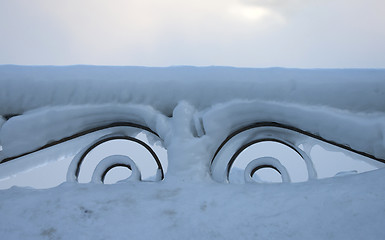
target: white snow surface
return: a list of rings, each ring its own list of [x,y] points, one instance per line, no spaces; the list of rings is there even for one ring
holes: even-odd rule
[[[348,240],[361,239],[384,239],[385,235],[384,215],[385,211],[385,184],[385,168],[361,174],[296,184],[271,184],[263,185],[247,184],[243,185],[208,182],[203,184],[186,182],[178,183],[166,180],[159,183],[140,182],[110,185],[65,183],[58,187],[46,190],[23,189],[14,187],[6,191],[1,191],[0,200],[0,231],[3,239],[186,239],[344,239]]]
[[[184,66],[160,68],[148,67],[74,66],[25,66],[3,65],[0,69],[0,115],[25,113],[25,111],[41,107],[63,105],[126,103],[150,105],[166,115],[171,115],[177,103],[183,100],[188,102],[199,110],[209,107],[217,103],[221,103],[236,99],[251,100],[258,99],[268,101],[290,102],[308,105],[325,105],[350,111],[381,112],[385,110],[384,98],[385,94],[385,69],[300,69],[268,68],[264,69],[221,67],[196,67]]]
[[[0,66],[0,159],[32,151],[46,144],[91,128],[115,122],[127,121],[147,126],[157,133],[167,150],[168,165],[164,180],[160,182],[128,182],[114,185],[65,183],[52,189],[40,190],[14,187],[0,192],[0,231],[3,239],[264,239],[385,239],[385,203],[384,168],[365,173],[292,184],[226,184],[214,182],[210,175],[210,161],[222,141],[233,131],[255,122],[277,122],[299,128],[311,133],[381,158],[385,158],[385,69],[351,69],[307,70],[274,68],[268,69],[244,69],[225,67],[173,67],[165,68],[80,66],[56,67]],[[80,149],[106,134],[131,131],[119,127],[97,132],[15,160],[0,164],[0,178],[61,158],[75,155]]]

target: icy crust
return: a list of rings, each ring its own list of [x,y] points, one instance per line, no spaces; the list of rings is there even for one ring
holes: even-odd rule
[[[3,152],[4,156],[11,156],[20,154],[31,151],[46,144],[75,134],[85,130],[108,125],[113,123],[126,122],[140,124],[161,133],[166,131],[157,125],[163,122],[165,117],[157,112],[149,106],[128,105],[124,106],[114,105],[109,105],[93,106],[89,105],[87,106],[64,106],[53,108],[45,108],[28,112],[22,115],[14,117],[6,122],[0,130],[0,142],[3,146]]]
[[[0,193],[0,231],[5,239],[227,239],[385,239],[385,226],[383,220],[385,209],[384,168],[361,174],[295,184],[220,184],[213,181],[209,172],[210,161],[222,141],[232,132],[240,127],[261,121],[271,121],[286,124],[384,158],[385,70],[308,70],[175,67],[171,68],[99,67],[78,66],[72,67],[34,67],[0,66],[0,114],[8,121],[0,120],[0,157],[10,156],[38,148],[48,143],[90,128],[114,122],[127,121],[147,126],[158,134],[167,150],[168,168],[163,181],[154,183],[142,182],[130,182],[112,185],[66,183],[48,190],[13,188]],[[0,177],[50,161],[58,160],[62,155],[73,156],[96,139],[111,134],[111,130],[101,130],[42,151],[1,164]],[[137,130],[118,127],[113,131],[125,134],[134,134]],[[114,159],[109,161],[130,164],[125,160]],[[111,162],[103,161],[99,168],[103,169]],[[13,113],[22,115],[9,118]],[[99,169],[95,176],[100,176]]]
[[[385,159],[385,144],[384,140],[385,122],[385,115],[381,113],[356,113],[328,107],[318,107],[285,103],[260,101],[247,101],[235,100],[230,102],[215,105],[202,111],[198,111],[194,106],[186,102],[180,102],[173,111],[172,117],[168,117],[148,106],[131,104],[123,105],[91,105],[56,107],[48,107],[31,111],[19,116],[11,118],[0,128],[0,142],[3,148],[1,152],[3,158],[15,156],[34,150],[53,141],[62,139],[88,129],[116,122],[130,122],[149,127],[158,134],[167,150],[169,164],[166,181],[206,181],[210,178],[209,173],[210,162],[221,143],[234,131],[250,124],[260,122],[276,122],[298,128],[337,143],[349,146],[353,149],[371,154],[379,158]],[[121,133],[133,136],[141,129],[118,127],[95,132],[87,135],[47,149],[18,159],[3,163],[0,169],[0,179],[8,175],[66,157],[73,157],[83,148],[105,135]]]
[[[299,240],[318,239],[354,240],[369,239],[385,239],[385,225],[384,220],[385,202],[385,168],[362,174],[296,184],[273,184],[261,185],[247,184],[243,185],[210,183],[200,184],[185,182],[181,184],[169,182],[148,183],[144,182],[110,185],[84,184],[75,184],[67,183],[49,190],[38,190],[15,188],[0,192],[0,230],[3,239],[169,239],[295,239]]]
[[[108,125],[114,123],[125,122],[138,124],[150,128],[157,132],[162,133],[166,130],[156,124],[162,124],[166,117],[156,111],[151,106],[131,105],[101,105],[97,106],[87,105],[85,106],[71,106],[49,107],[31,111],[19,116],[14,117],[7,121],[0,130],[0,142],[3,147],[3,156],[10,157],[34,150],[50,142],[57,141],[78,133],[82,131]]]
[[[45,145],[77,134],[81,132],[115,123],[133,123],[149,128],[163,136],[169,132],[165,123],[167,118],[149,106],[133,105],[106,105],[94,106],[88,105],[86,106],[73,106],[49,107],[40,109],[32,110],[24,114],[9,119],[0,129],[0,144],[3,148],[0,152],[0,158],[4,159],[8,157],[18,156],[36,150]],[[86,134],[53,146],[43,150],[1,164],[0,173],[0,179],[44,165],[49,162],[56,161],[66,158],[73,158],[80,151],[94,141],[104,136],[112,134],[119,135],[130,136],[134,137],[144,130],[133,126],[133,127],[117,125]],[[161,145],[163,145],[154,134],[145,131],[149,141]]]
[[[247,125],[260,122],[275,122],[298,128],[321,137],[325,139],[349,146],[354,149],[371,154],[379,158],[385,158],[385,114],[379,113],[354,113],[328,107],[320,107],[261,101],[240,101],[235,100],[230,102],[216,105],[204,111],[198,111],[188,103],[182,102],[176,110],[182,113],[174,112],[174,118],[169,118],[149,106],[126,104],[128,105],[106,105],[94,106],[90,105],[80,106],[51,107],[32,111],[10,119],[0,128],[0,142],[3,148],[2,153],[4,157],[10,157],[34,150],[51,142],[65,138],[85,130],[120,122],[127,122],[134,123],[148,127],[156,132],[169,145],[174,139],[178,137],[187,139],[205,135],[211,139],[211,151],[214,151],[229,134]],[[171,129],[177,132],[171,133]]]
[[[0,159],[15,156],[35,150],[45,145],[89,129],[117,122],[129,122],[145,126],[156,132],[162,140],[168,154],[169,167],[166,180],[175,181],[185,180],[204,181],[210,180],[209,171],[210,161],[223,140],[235,130],[256,122],[276,122],[298,128],[323,138],[381,158],[385,158],[385,80],[385,70],[307,70],[272,68],[268,69],[254,69],[222,67],[207,67],[203,68],[189,67],[152,68],[138,67],[100,67],[92,66],[46,67],[0,66],[0,115],[4,116],[0,120]],[[119,132],[132,135],[134,130],[121,127],[113,130],[100,130],[43,151],[43,155],[33,154],[1,164],[0,178],[7,174],[14,174],[19,170],[28,168],[64,157],[72,157],[91,142],[107,134]],[[22,115],[10,117],[15,114]]]
[[[178,102],[183,100],[188,102],[200,111],[218,103],[227,102],[236,99],[274,101],[338,108],[356,112],[385,112],[385,69],[315,69],[309,70],[274,68],[262,69],[221,67],[173,67],[163,68],[80,66],[58,67],[49,66],[41,67],[16,66],[2,65],[0,69],[0,115],[5,116],[24,113],[29,110],[49,106],[67,105],[104,104],[113,103],[150,105],[165,115],[170,116]]]
[[[219,104],[205,111],[199,112],[206,135],[216,139],[224,139],[231,133],[243,127],[260,122],[274,122],[286,125],[300,129],[321,137],[330,141],[349,146],[353,149],[371,154],[379,158],[385,158],[385,113],[366,113],[352,112],[328,107],[291,104],[279,102],[253,101],[233,101],[227,103]]]

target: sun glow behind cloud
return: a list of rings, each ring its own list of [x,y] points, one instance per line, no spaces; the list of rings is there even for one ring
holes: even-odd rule
[[[267,19],[279,22],[280,23],[284,23],[284,17],[276,12],[266,7],[240,4],[238,3],[239,4],[230,5],[229,10],[230,13],[236,16],[244,19],[250,21],[257,23],[262,23]]]
[[[2,34],[0,41],[0,63],[31,64],[80,64],[131,65],[166,66],[171,65],[225,65],[263,67],[267,66],[308,67],[385,67],[385,48],[383,44],[385,32],[382,27],[385,23],[381,9],[384,5],[381,0],[358,0],[353,2],[346,0],[307,1],[301,0],[274,1],[258,0],[199,0],[189,1],[167,0],[130,0],[72,0],[62,1],[40,0],[31,1],[25,0],[6,1],[0,0],[0,30]]]

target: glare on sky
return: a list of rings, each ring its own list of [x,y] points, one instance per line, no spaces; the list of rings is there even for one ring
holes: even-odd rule
[[[235,17],[239,18],[256,23],[263,23],[267,18],[271,18],[271,20],[280,22],[284,23],[284,17],[279,14],[266,7],[258,6],[254,6],[239,4],[235,5],[230,5],[229,8],[229,12],[233,14]]]
[[[322,1],[308,0],[190,0],[186,1],[172,0],[108,0],[71,0],[63,1],[41,0],[0,0],[0,64],[57,65],[81,64],[167,66],[174,65],[221,65],[245,67],[268,67],[272,66],[293,67],[330,67],[334,68],[347,67],[385,67],[385,30],[384,0],[326,0]]]

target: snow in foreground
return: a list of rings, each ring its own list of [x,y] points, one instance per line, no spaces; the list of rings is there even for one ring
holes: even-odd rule
[[[3,239],[349,239],[385,239],[385,224],[383,220],[385,212],[385,168],[362,174],[295,184],[259,185],[245,184],[247,185],[208,183],[176,183],[166,181],[159,183],[133,183],[110,185],[77,184],[67,183],[49,190],[38,190],[14,188],[0,193],[0,231]]]

